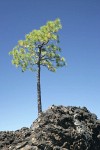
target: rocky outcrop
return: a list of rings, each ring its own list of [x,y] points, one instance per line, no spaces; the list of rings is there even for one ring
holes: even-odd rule
[[[0,150],[100,150],[100,120],[98,120],[96,115],[89,112],[86,107],[81,108],[79,107],[74,107],[68,106],[70,107],[58,106],[51,106],[48,110],[42,113],[33,123],[30,128],[23,128],[19,130],[16,131],[0,132]]]

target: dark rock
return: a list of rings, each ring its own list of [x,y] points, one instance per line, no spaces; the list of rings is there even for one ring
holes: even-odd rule
[[[46,112],[41,113],[41,114],[33,123],[30,128],[25,128],[25,127],[19,130],[13,131],[9,131],[5,132],[1,131],[0,134],[0,150],[100,150],[100,120],[98,120],[96,115],[90,112],[89,111],[86,107],[81,108],[79,107],[74,107],[70,106],[66,107],[62,106],[56,106],[52,105]]]

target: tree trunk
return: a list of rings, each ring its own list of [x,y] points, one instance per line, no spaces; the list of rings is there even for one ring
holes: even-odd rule
[[[37,70],[38,68],[37,73],[37,92],[38,106],[38,116],[41,114],[42,110],[41,96],[41,90],[40,77],[40,73],[41,69],[40,64],[41,53],[41,49],[39,49],[39,58],[37,66],[38,67]]]

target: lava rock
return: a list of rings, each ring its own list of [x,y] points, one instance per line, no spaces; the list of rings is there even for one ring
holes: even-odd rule
[[[41,113],[41,114],[32,124],[30,128],[25,128],[25,127],[19,130],[14,131],[10,131],[4,132],[6,131],[0,131],[0,150],[100,150],[100,121],[95,114],[91,113],[86,107],[81,108],[79,107],[67,106],[69,107],[61,106],[56,106],[52,105],[54,106],[49,107],[47,111]]]

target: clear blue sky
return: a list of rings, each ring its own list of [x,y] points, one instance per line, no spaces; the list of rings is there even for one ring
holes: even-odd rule
[[[65,57],[67,61],[68,65],[60,69],[55,73],[53,73],[43,68],[41,74],[42,101],[43,106],[43,110],[46,110],[49,106],[53,104],[57,105],[74,106],[86,106],[91,112],[96,114],[100,119],[100,0],[0,0],[0,73],[1,71],[0,78],[0,130],[15,130],[19,129],[24,126],[29,127],[32,123],[37,117],[37,104],[36,81],[36,74],[29,71],[22,73],[20,68],[16,69],[11,63],[11,58],[8,54],[13,48],[17,43],[18,40],[24,39],[25,34],[29,33],[34,29],[40,29],[38,28],[43,25],[50,20],[54,20],[60,17],[63,28],[59,33],[60,35],[60,46],[62,49],[61,55]]]

